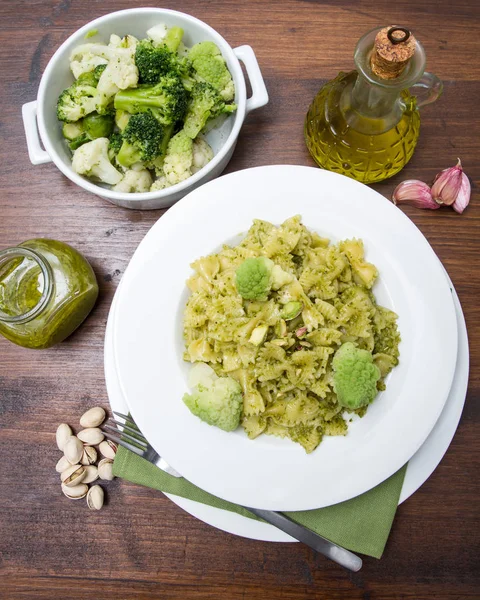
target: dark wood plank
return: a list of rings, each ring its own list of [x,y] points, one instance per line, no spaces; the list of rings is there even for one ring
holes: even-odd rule
[[[196,2],[185,0],[165,4],[209,22],[234,47],[245,43],[254,46],[270,93],[269,109],[256,111],[247,120],[227,172],[259,165],[282,163],[314,165],[303,142],[303,119],[312,97],[324,81],[353,66],[352,55],[356,40],[367,30],[388,21],[411,25],[426,47],[429,68],[445,81],[445,92],[437,104],[422,109],[422,132],[416,154],[401,174],[374,187],[388,198],[401,179],[418,178],[430,181],[438,170],[451,166],[459,155],[474,187],[472,204],[462,217],[449,210],[430,212],[408,208],[404,210],[423,232],[447,268],[459,294],[467,320],[471,349],[471,373],[467,402],[458,432],[440,466],[426,484],[399,509],[383,559],[366,559],[362,572],[350,575],[299,544],[268,544],[232,536],[197,521],[157,492],[115,480],[108,488],[108,507],[94,515],[84,505],[66,501],[59,491],[54,465],[59,455],[53,439],[57,422],[70,421],[95,402],[108,407],[103,372],[103,341],[106,321],[113,294],[135,248],[163,211],[144,212],[123,210],[75,187],[51,165],[32,167],[28,158],[21,119],[21,104],[34,99],[43,70],[59,44],[86,21],[117,9],[141,6],[144,2],[69,0],[3,1],[0,5],[0,106],[0,248],[37,236],[60,237],[85,253],[96,271],[102,289],[98,304],[86,323],[63,345],[43,352],[29,352],[0,339],[0,598],[137,598],[254,600],[262,598],[289,600],[311,599],[471,599],[479,597],[478,431],[480,415],[479,221],[479,154],[480,120],[476,117],[480,92],[479,41],[479,12],[477,0],[410,0],[370,2],[287,0],[273,4],[264,0]]]

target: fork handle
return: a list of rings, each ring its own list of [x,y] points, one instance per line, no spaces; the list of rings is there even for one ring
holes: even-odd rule
[[[362,566],[362,559],[356,555],[297,523],[281,513],[267,510],[245,507],[249,511],[308,546],[349,570],[356,572],[360,570]]]

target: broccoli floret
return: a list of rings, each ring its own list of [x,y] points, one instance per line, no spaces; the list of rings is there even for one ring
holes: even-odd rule
[[[166,125],[171,124],[183,119],[187,106],[187,94],[178,76],[169,73],[168,75],[161,77],[160,81],[154,86],[142,85],[137,88],[118,92],[115,97],[114,104],[115,108],[134,114],[147,111],[151,111],[160,122]]]
[[[115,132],[109,137],[108,154],[109,158],[112,163],[117,155],[123,143],[123,138],[121,133]]]
[[[169,49],[163,45],[156,47],[151,40],[143,40],[136,45],[135,62],[139,72],[139,82],[145,84],[154,84],[158,82],[162,76],[166,75],[175,69],[176,65],[175,57]]]
[[[100,100],[96,87],[83,83],[80,81],[76,81],[68,88],[63,91],[60,95],[57,102],[57,116],[60,121],[69,122],[75,122],[96,110]]]
[[[193,140],[182,130],[170,139],[168,145],[163,167],[164,175],[169,186],[177,184],[191,176],[191,169],[193,162]]]
[[[172,132],[172,126],[164,127],[150,111],[132,115],[127,124],[122,134],[123,140],[122,145],[118,153],[117,158],[118,163],[125,167],[129,167],[135,163],[140,161],[145,162],[152,162],[156,159],[164,154]]]
[[[192,139],[196,138],[207,122],[210,118],[214,118],[225,112],[230,113],[237,108],[233,105],[228,105],[213,86],[206,82],[198,82],[194,84],[191,93],[191,98],[185,119],[184,126],[185,131]]]
[[[72,167],[75,172],[79,174],[94,178],[108,184],[113,185],[117,184],[122,178],[122,174],[117,171],[110,161],[108,155],[108,148],[109,142],[108,138],[98,138],[94,140],[84,144],[75,151],[72,160]]]
[[[380,370],[373,362],[373,357],[369,351],[357,348],[350,342],[346,342],[338,349],[333,358],[332,364],[334,372],[333,381],[334,390],[337,395],[338,403],[346,409],[351,411],[366,406],[372,402],[377,393],[377,382],[380,378]]]
[[[236,286],[239,293],[244,299],[262,301],[266,300],[271,290],[276,290],[284,285],[293,281],[293,276],[282,269],[279,265],[275,265],[272,260],[265,257],[259,257],[255,258],[251,257],[244,260],[236,271]]]
[[[61,93],[57,102],[57,116],[60,121],[69,122],[74,122],[78,121],[85,116],[95,111],[104,114],[108,113],[109,109],[108,107],[109,101],[97,88],[98,83],[105,69],[106,65],[100,65],[91,71],[81,74],[75,82]]]
[[[229,101],[233,100],[235,92],[233,81],[224,59],[219,49],[214,42],[206,41],[195,44],[190,50],[188,55],[192,63],[195,70],[202,79],[215,87],[225,101]]]
[[[204,363],[200,363],[192,367],[190,374],[190,384],[193,389],[192,394],[183,395],[183,401],[192,413],[207,423],[228,431],[234,431],[239,425],[243,407],[242,389],[238,382],[230,377],[218,377],[210,367]]]

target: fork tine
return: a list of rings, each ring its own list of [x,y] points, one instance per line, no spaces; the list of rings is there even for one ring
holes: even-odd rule
[[[127,433],[119,431],[116,427],[112,427],[112,426],[108,424],[103,424],[103,428],[114,432],[120,436],[128,442],[128,443],[135,444],[140,448],[146,451],[148,447],[148,443],[145,441],[134,437]]]
[[[117,443],[130,451],[131,451],[138,455],[143,457],[144,453],[144,451],[129,443],[117,436],[116,436],[109,432],[104,432],[106,437],[111,440]]]
[[[112,422],[116,425],[122,428],[123,432],[124,430],[131,432],[136,435],[132,436],[132,437],[136,437],[137,436],[140,441],[148,442],[145,438],[138,429],[139,428],[133,428],[120,422],[115,420],[111,418],[108,420]]]
[[[126,421],[131,421],[134,425],[135,423],[133,419],[130,415],[124,415],[123,413],[115,412],[117,411],[112,411],[113,413],[114,414],[123,419]]]

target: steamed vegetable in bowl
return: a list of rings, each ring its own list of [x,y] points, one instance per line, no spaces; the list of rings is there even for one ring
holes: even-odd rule
[[[84,43],[71,53],[70,66],[75,79],[74,83],[60,94],[57,104],[57,117],[63,124],[63,134],[73,155],[72,164],[74,171],[103,184],[111,185],[115,192],[145,192],[165,189],[187,179],[207,164],[213,157],[213,151],[202,135],[206,127],[210,127],[236,110],[234,102],[235,90],[232,78],[219,48],[211,41],[199,42],[188,50],[182,42],[183,30],[178,27],[168,28],[161,23],[147,31],[147,38],[140,40],[131,35],[123,37],[112,35],[108,44],[100,43]]]
[[[326,435],[346,435],[351,415],[363,416],[379,391],[385,389],[384,378],[398,362],[400,337],[394,312],[377,304],[372,288],[378,275],[376,267],[365,260],[363,242],[355,239],[343,241],[335,245],[306,228],[296,216],[277,227],[265,221],[256,220],[242,242],[234,247],[224,246],[220,252],[199,259],[192,264],[195,273],[186,283],[191,292],[184,311],[185,360],[192,363],[189,383],[193,393],[184,395],[184,402],[193,414],[210,424],[231,431],[241,424],[250,438],[254,439],[262,433],[287,438],[300,444],[311,453]]]

